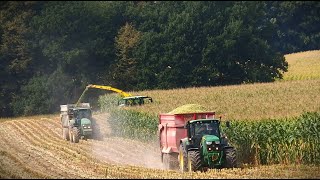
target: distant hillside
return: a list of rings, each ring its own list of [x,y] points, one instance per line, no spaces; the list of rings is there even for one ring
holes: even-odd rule
[[[284,74],[284,76],[283,80],[287,81],[290,80],[299,80],[316,79],[320,79],[320,50],[312,50],[314,51],[309,51],[290,54],[285,55],[286,61],[287,61],[289,65],[288,70],[289,71]]]
[[[285,55],[289,65],[289,70],[285,75],[285,81],[279,81],[272,83],[264,83],[248,84],[228,86],[191,88],[167,90],[159,90],[132,92],[132,94],[143,95],[148,95],[154,98],[154,104],[141,107],[130,107],[130,108],[155,115],[159,113],[167,113],[179,106],[186,104],[198,104],[218,113],[224,114],[228,119],[249,119],[256,120],[264,118],[273,118],[294,117],[299,115],[306,111],[320,111],[320,105],[319,101],[320,97],[320,50],[315,51],[309,51]]]

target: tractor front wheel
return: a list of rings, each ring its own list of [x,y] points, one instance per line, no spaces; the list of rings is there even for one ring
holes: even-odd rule
[[[224,150],[225,157],[225,161],[223,167],[226,168],[235,168],[237,164],[236,163],[236,150],[233,148],[228,148]]]
[[[198,151],[189,151],[188,154],[188,168],[189,172],[194,172],[200,170],[201,170],[202,165],[201,162],[200,152]]]

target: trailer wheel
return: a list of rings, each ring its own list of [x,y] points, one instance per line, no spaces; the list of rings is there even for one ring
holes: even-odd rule
[[[74,140],[73,137],[74,139],[73,134],[72,128],[69,127],[68,129],[69,133],[69,139],[71,143],[74,143]]]
[[[72,132],[73,136],[73,139],[74,143],[78,143],[80,138],[80,133],[78,128],[77,127],[73,127],[72,131],[73,129],[73,134]]]
[[[225,150],[224,148],[225,159],[223,167],[226,168],[235,168],[237,164],[236,161],[236,150],[233,148],[226,148]]]
[[[62,133],[63,139],[69,141],[69,135],[68,128],[64,128],[64,126],[62,129]]]
[[[198,151],[189,151],[188,154],[188,168],[189,172],[191,172],[201,170],[202,165],[201,162],[200,152]]]
[[[187,155],[186,150],[182,144],[180,144],[179,151],[179,168],[181,172],[186,172],[188,170],[187,167]]]

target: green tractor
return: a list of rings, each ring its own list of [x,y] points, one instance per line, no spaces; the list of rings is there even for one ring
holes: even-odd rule
[[[80,138],[81,139],[91,139],[92,137],[93,132],[92,123],[92,115],[91,108],[89,103],[79,103],[81,104],[77,106],[73,104],[61,105],[60,104],[61,109],[61,113],[60,118],[61,116],[62,129],[63,127],[62,133],[63,139],[64,139],[73,143],[78,143]]]
[[[187,122],[184,128],[188,129],[187,130],[187,138],[181,139],[180,143],[178,159],[179,161],[179,167],[182,172],[190,171],[205,171],[209,168],[232,168],[236,167],[236,149],[228,143],[227,137],[220,135],[220,120],[212,119],[200,119],[196,120],[192,120]],[[230,125],[228,120],[226,124],[229,129]]]

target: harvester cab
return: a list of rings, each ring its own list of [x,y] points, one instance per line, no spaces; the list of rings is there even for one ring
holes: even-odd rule
[[[153,101],[151,97],[147,96],[132,96],[128,97],[125,97],[119,100],[118,102],[118,106],[129,106],[142,105],[148,103],[152,103]]]
[[[152,98],[148,96],[134,96],[129,93],[123,91],[119,89],[110,86],[96,85],[90,84],[86,86],[86,87],[76,104],[76,105],[80,103],[86,92],[89,88],[94,88],[99,89],[108,90],[116,92],[120,94],[121,98],[118,102],[118,105],[121,106],[129,106],[142,105],[146,103],[153,102]]]

